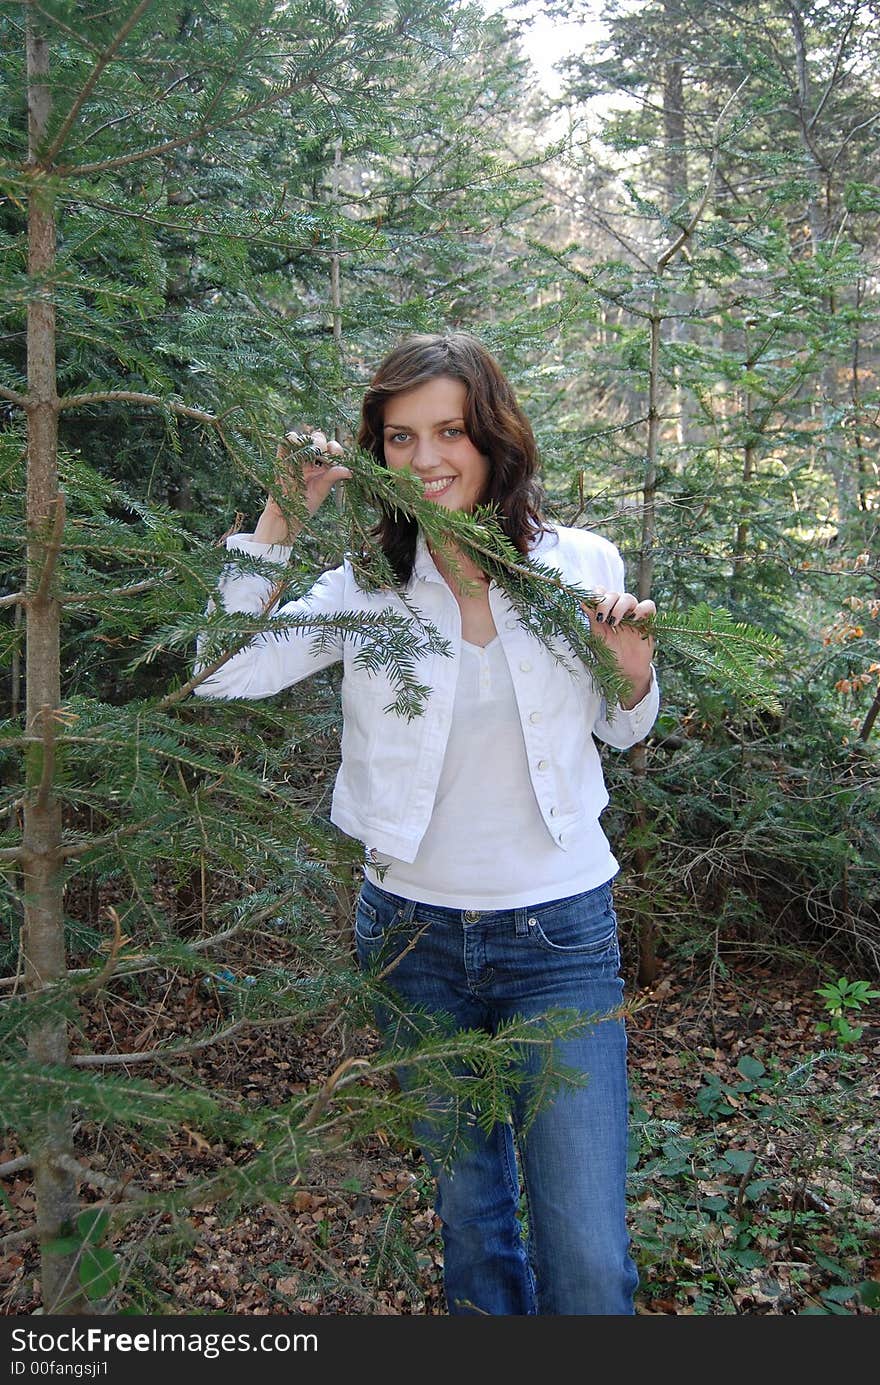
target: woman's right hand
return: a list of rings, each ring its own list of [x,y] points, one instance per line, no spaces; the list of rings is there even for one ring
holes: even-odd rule
[[[285,495],[293,495],[305,489],[305,504],[308,514],[314,515],[337,481],[350,478],[353,473],[345,466],[328,464],[331,458],[343,455],[343,448],[336,440],[330,439],[320,430],[309,430],[301,432],[293,431],[287,433],[277,449],[276,456],[280,464],[278,471],[281,488]],[[298,460],[291,462],[291,455],[294,451],[299,453]],[[308,451],[303,452],[304,445],[308,446]]]
[[[337,481],[350,478],[353,474],[346,466],[327,464],[332,458],[343,455],[343,447],[319,430],[292,431],[286,434],[277,448],[279,486],[285,496],[303,496],[308,515],[314,515]],[[299,529],[291,527],[274,499],[270,496],[254,532],[254,538],[259,542],[288,545],[293,542]]]

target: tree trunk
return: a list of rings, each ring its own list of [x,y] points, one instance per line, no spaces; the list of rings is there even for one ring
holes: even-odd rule
[[[810,78],[804,17],[795,3],[789,9],[796,56],[798,105],[797,111],[801,140],[810,177],[810,190],[806,204],[812,254],[817,257],[828,239],[833,210],[832,187],[832,170],[822,158],[816,139],[816,120],[825,100],[821,100],[815,114],[811,114]],[[838,384],[836,362],[827,355],[820,377],[821,400],[819,458],[834,480],[837,500],[838,522],[844,522],[852,504],[852,488],[845,462],[832,444],[830,436],[836,425]],[[836,300],[832,291],[824,296],[823,306],[830,323],[836,315]]]
[[[667,212],[672,214],[675,208],[686,203],[689,195],[689,172],[685,117],[686,113],[682,63],[671,59],[664,64],[662,93],[663,107],[663,163]],[[692,395],[682,380],[681,366],[677,362],[673,367],[676,442],[682,451],[691,442],[694,431]],[[673,294],[670,304],[672,315],[669,325],[669,340],[674,343],[688,341],[688,324],[680,314],[688,307],[685,294]],[[678,473],[687,465],[685,457],[680,454],[674,458],[674,468]],[[674,32],[676,14],[669,13],[670,32]]]
[[[660,432],[660,348],[661,308],[656,298],[650,319],[650,351],[648,413],[648,431],[643,489],[643,510],[641,543],[637,581],[638,600],[649,599],[653,580],[656,509],[657,463]],[[646,847],[639,845],[634,853],[634,872],[640,884],[638,941],[639,949],[638,984],[643,987],[652,985],[656,979],[656,934],[653,915],[647,906],[650,895],[648,875],[651,857]],[[629,763],[638,784],[647,774],[647,748],[644,741],[629,750]],[[644,796],[637,791],[635,816],[639,836],[642,840],[647,824]]]
[[[748,487],[754,476],[757,448],[753,425],[754,408],[752,390],[746,387],[743,397],[743,413],[746,429],[744,446],[742,478],[743,482],[742,506],[734,542],[731,595],[739,595],[742,591],[746,574],[746,554],[751,526],[748,517],[750,500]],[[750,373],[756,363],[752,358],[747,345],[745,366]]]
[[[860,378],[861,368],[860,354],[861,338],[860,330],[857,326],[854,333],[851,376],[851,395],[854,439],[857,467],[858,495],[858,509],[864,513],[870,509],[868,468],[862,426],[862,407]],[[862,307],[866,281],[860,278],[856,286],[856,308],[859,312]]]
[[[55,265],[55,224],[52,188],[39,161],[51,108],[48,47],[36,24],[33,4],[28,6],[27,39],[30,197],[28,211],[30,292],[27,329],[28,411],[26,725],[29,733],[41,736],[41,744],[28,746],[27,781],[23,819],[22,859],[25,888],[23,947],[26,993],[31,998],[66,974],[63,914],[63,879],[60,861],[61,807],[52,790],[57,713],[60,703],[60,609],[52,581],[63,522],[63,499],[58,490],[57,465],[58,408],[55,359],[55,311],[52,299],[52,276]],[[78,1208],[76,1181],[59,1163],[73,1158],[72,1112],[67,1103],[59,1102],[48,1117],[37,1116],[30,1140],[37,1208],[37,1230],[42,1249],[42,1300],[44,1314],[79,1313],[84,1309],[76,1272],[76,1255],[54,1253],[50,1243],[71,1231]],[[42,1018],[29,1031],[29,1059],[38,1064],[65,1066],[69,1059],[66,1022],[61,1018]]]

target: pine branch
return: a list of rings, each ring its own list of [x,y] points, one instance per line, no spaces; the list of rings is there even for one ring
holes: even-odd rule
[[[201,143],[207,135],[216,133],[224,129],[237,128],[252,115],[269,109],[287,97],[297,93],[314,83],[314,74],[307,69],[304,74],[296,80],[275,88],[267,98],[249,103],[225,117],[214,122],[201,123],[179,136],[145,148],[114,158],[76,166],[59,166],[57,171],[67,178],[80,178],[98,173],[104,173],[167,154],[178,148]]]
[[[111,42],[99,56],[91,72],[78,93],[58,131],[47,150],[40,156],[45,167],[50,167],[62,147],[82,108],[97,84],[102,74],[144,13],[151,7],[153,0],[140,0],[140,2],[115,33]]]
[[[375,673],[383,668],[397,689],[396,699],[385,709],[410,719],[419,713],[430,690],[414,678],[417,659],[430,652],[449,653],[449,645],[432,625],[385,610],[368,619],[360,611],[341,611],[330,615],[307,613],[283,616],[268,615],[286,581],[286,577],[274,585],[263,604],[264,616],[216,611],[206,621],[203,616],[181,617],[176,624],[157,631],[151,646],[130,665],[133,669],[152,661],[164,650],[189,648],[197,634],[209,637],[212,643],[220,637],[234,637],[234,644],[158,704],[161,711],[179,701],[260,634],[311,633],[314,650],[319,651],[337,634],[360,646],[355,662]]]
[[[611,709],[630,691],[606,642],[591,634],[584,610],[597,602],[599,595],[566,582],[557,570],[520,554],[498,528],[497,516],[489,507],[479,507],[471,514],[447,511],[425,499],[419,482],[409,473],[393,472],[377,464],[370,454],[359,452],[346,461],[355,475],[346,484],[350,503],[372,503],[415,519],[426,536],[447,554],[456,548],[473,560],[505,592],[524,626],[539,638],[562,663],[572,654],[583,662]],[[727,612],[701,603],[689,612],[664,612],[648,619],[620,622],[662,639],[664,650],[678,654],[717,682],[738,692],[755,705],[778,710],[778,698],[761,663],[779,661],[784,651],[778,638],[747,624],[734,622]],[[360,567],[369,578],[372,555],[367,555]]]

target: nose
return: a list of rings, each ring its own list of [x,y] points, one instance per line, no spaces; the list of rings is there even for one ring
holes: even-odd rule
[[[416,438],[412,459],[412,469],[420,473],[428,473],[436,469],[438,459],[432,438]]]

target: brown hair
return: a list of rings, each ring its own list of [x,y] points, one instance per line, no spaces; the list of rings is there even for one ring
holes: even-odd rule
[[[357,442],[385,466],[383,427],[386,404],[393,397],[443,375],[461,381],[466,386],[465,429],[470,441],[490,462],[488,480],[479,503],[493,506],[499,526],[520,553],[526,554],[533,539],[547,528],[541,515],[542,490],[537,478],[538,460],[534,434],[498,362],[476,338],[463,331],[443,334],[415,334],[406,338],[383,359],[364,396]],[[412,575],[417,538],[417,522],[399,514],[385,512],[375,531],[383,550],[399,580],[405,584]]]

